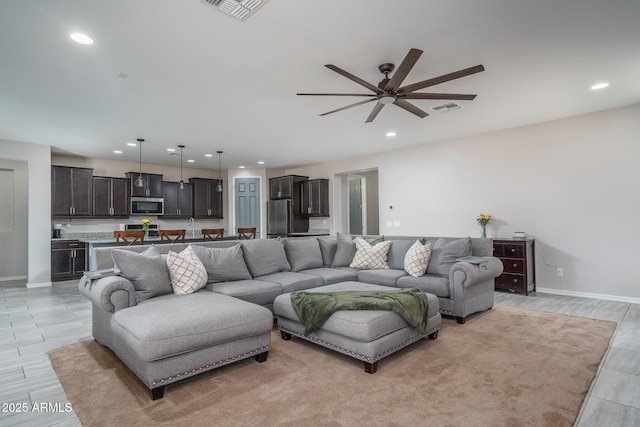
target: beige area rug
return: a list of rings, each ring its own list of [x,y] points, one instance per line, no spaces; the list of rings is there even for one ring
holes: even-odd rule
[[[148,390],[111,352],[93,341],[87,341],[51,350],[49,354],[54,368],[77,415],[84,426],[160,425],[175,426],[254,426],[258,425],[315,426],[572,426],[615,329],[615,323],[497,305],[492,310],[470,319],[463,326],[445,318],[437,340],[423,340],[380,361],[377,374],[366,374],[360,362],[299,339],[284,342],[275,328],[272,337],[272,349],[266,362],[261,364],[249,359],[176,385],[168,386],[163,399],[151,402]]]

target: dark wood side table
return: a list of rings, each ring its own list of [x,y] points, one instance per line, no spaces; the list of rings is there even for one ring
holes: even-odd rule
[[[504,268],[503,274],[495,278],[495,290],[529,295],[529,292],[534,292],[536,288],[535,281],[535,256],[534,247],[535,239],[493,239],[493,246],[494,256],[498,258],[502,261]]]

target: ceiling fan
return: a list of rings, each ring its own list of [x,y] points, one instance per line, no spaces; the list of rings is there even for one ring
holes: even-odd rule
[[[321,114],[323,116],[375,101],[377,102],[367,119],[365,123],[372,122],[386,104],[393,104],[421,118],[428,116],[426,112],[406,100],[415,99],[474,100],[477,95],[469,94],[435,93],[416,93],[415,91],[480,72],[485,70],[482,64],[404,86],[400,86],[423,52],[422,50],[412,48],[409,52],[391,78],[388,77],[395,67],[392,63],[381,64],[378,68],[385,77],[376,86],[332,64],[325,64],[326,67],[372,91],[372,94],[343,93],[297,93],[297,95],[308,96],[358,96],[369,97],[369,99],[352,104]]]

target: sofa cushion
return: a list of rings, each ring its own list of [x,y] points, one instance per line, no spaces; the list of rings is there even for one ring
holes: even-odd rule
[[[252,279],[247,280],[241,280],[229,282],[219,282],[206,285],[205,289],[211,291],[227,295],[249,302],[263,306],[267,306],[271,305],[276,297],[282,293],[282,288],[278,283]]]
[[[407,274],[404,270],[392,269],[375,269],[371,270],[362,270],[358,272],[358,282],[380,285],[384,286],[395,287],[398,279],[400,277],[406,276]]]
[[[408,275],[398,278],[396,284],[397,288],[418,288],[425,292],[444,298],[450,297],[450,290],[448,277],[427,274],[416,278]]]
[[[349,266],[353,268],[370,269],[385,269],[389,268],[387,261],[387,255],[391,246],[391,241],[385,241],[372,245],[359,237],[355,237],[356,252],[352,261]]]
[[[239,244],[228,248],[221,248],[197,246],[193,245],[193,250],[205,267],[208,276],[207,280],[207,284],[220,282],[240,280],[251,279],[252,277],[247,268],[244,258],[243,252]]]
[[[242,249],[247,266],[253,278],[268,274],[284,271],[290,271],[291,267],[287,259],[283,243],[281,239],[255,239],[242,242]]]
[[[409,240],[401,239],[394,239],[390,240],[387,240],[391,242],[391,246],[388,253],[387,260],[390,269],[397,269],[401,270],[404,269],[404,262],[406,254],[409,249],[413,244],[417,240],[413,239]]]
[[[207,272],[204,266],[190,245],[179,253],[172,251],[169,252],[167,258],[167,264],[169,272],[170,280],[173,291],[176,295],[186,295],[194,292],[204,287],[207,282]]]
[[[404,270],[410,275],[414,277],[418,277],[422,276],[426,273],[432,250],[432,245],[430,241],[423,245],[420,241],[416,240],[406,253],[404,261]]]
[[[137,358],[143,361],[154,361],[247,337],[260,335],[271,330],[273,322],[272,313],[265,308],[221,294],[201,290],[192,294],[182,296],[166,295],[146,301],[136,306],[117,311],[113,316],[111,324],[114,334],[130,348]]]
[[[319,268],[304,270],[304,274],[313,275],[322,278],[324,285],[328,285],[342,282],[347,281],[356,281],[358,276],[357,272],[348,270],[348,268],[332,268],[322,267],[324,268]]]
[[[167,266],[156,246],[151,246],[141,253],[137,253],[124,249],[113,249],[112,256],[114,265],[122,272],[121,275],[130,281],[134,285],[137,303],[156,296],[172,293],[172,289]]]
[[[337,237],[322,237],[317,239],[319,244],[322,256],[323,263],[323,267],[331,267],[337,250]]]
[[[319,268],[323,266],[322,253],[317,239],[313,238],[295,238],[284,240],[284,245],[287,258],[291,266],[291,271],[296,272],[307,269],[314,268]]]
[[[323,286],[323,279],[317,276],[294,272],[282,272],[261,276],[260,281],[267,281],[276,283],[282,287],[282,293],[286,293],[291,292],[310,289]]]
[[[337,233],[336,238],[337,244],[336,251],[334,257],[332,261],[331,267],[342,267],[349,266],[352,261],[355,254],[356,250],[355,244],[350,236],[341,233]]]
[[[450,269],[456,262],[456,258],[458,258],[471,255],[471,237],[460,239],[451,241],[441,238],[436,241],[433,245],[427,271],[428,273],[448,277]]]

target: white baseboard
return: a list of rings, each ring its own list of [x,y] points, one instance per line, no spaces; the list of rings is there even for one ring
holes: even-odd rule
[[[50,287],[52,286],[52,282],[50,281],[46,282],[42,282],[38,283],[28,282],[26,285],[27,288],[33,288]]]
[[[605,300],[629,303],[636,304],[640,304],[640,298],[636,298],[613,295],[602,294],[581,292],[572,291],[547,288],[536,287],[536,292],[558,295],[578,297],[585,298]]]

